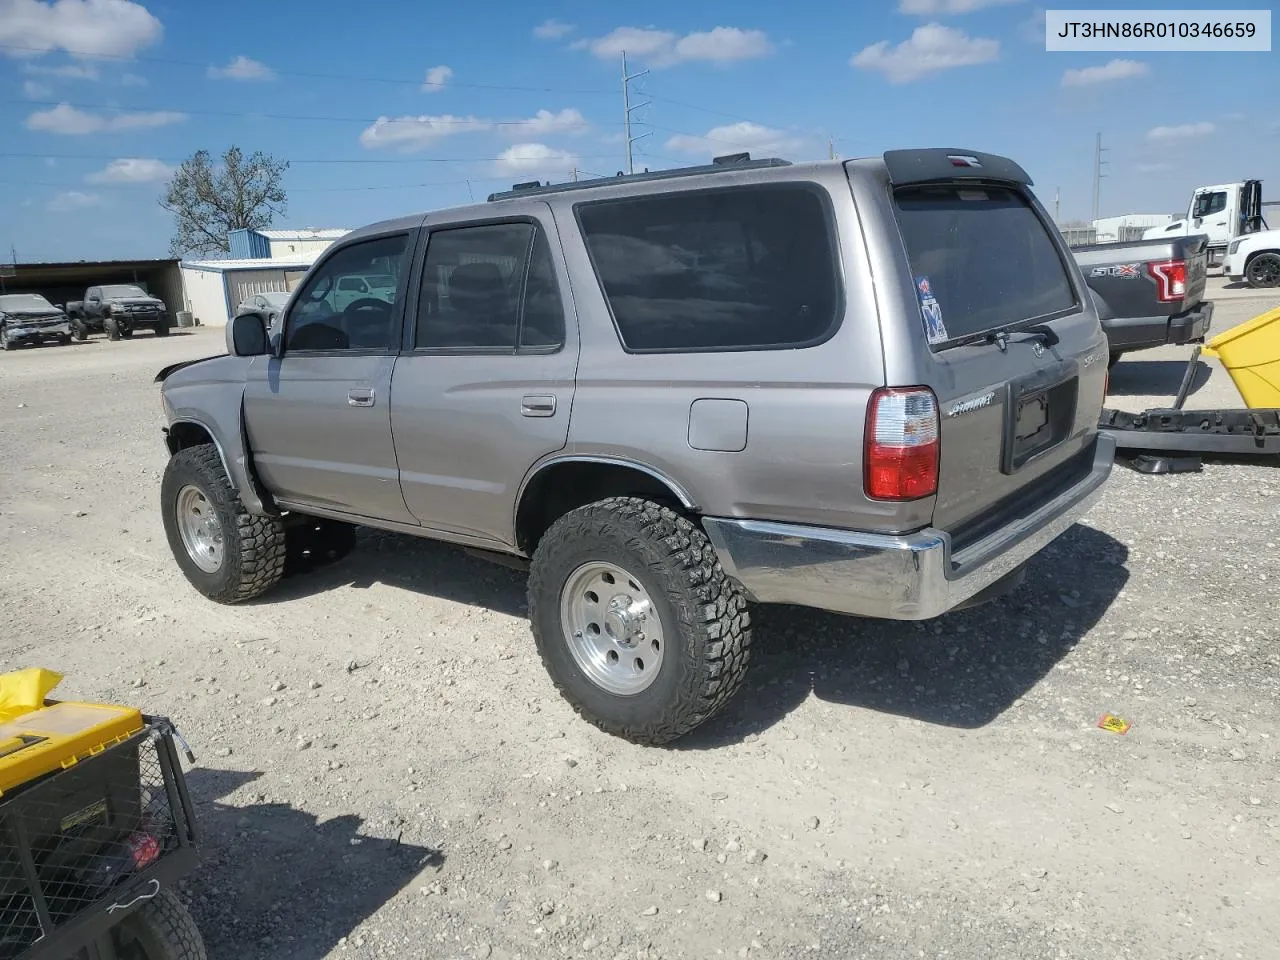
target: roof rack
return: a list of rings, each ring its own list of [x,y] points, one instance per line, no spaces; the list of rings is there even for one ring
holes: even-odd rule
[[[753,160],[747,152],[715,157],[709,164],[657,171],[626,174],[620,171],[615,177],[604,177],[558,184],[545,184],[535,181],[514,184],[512,189],[491,194],[487,198],[490,202],[508,199],[594,188],[622,183],[632,183],[671,179],[689,176],[773,167],[790,166],[792,162],[779,158],[763,158]]]

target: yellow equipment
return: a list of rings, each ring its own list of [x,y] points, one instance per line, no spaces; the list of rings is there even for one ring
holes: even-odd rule
[[[62,675],[38,667],[0,675],[0,795],[44,775],[70,766],[132,736],[144,727],[143,715],[137,708],[91,703],[49,701],[46,696],[62,679]]]
[[[1200,353],[1200,357],[1216,357],[1228,372],[1247,406],[1252,409],[1280,408],[1280,308],[1276,308],[1227,330],[1208,340]]]

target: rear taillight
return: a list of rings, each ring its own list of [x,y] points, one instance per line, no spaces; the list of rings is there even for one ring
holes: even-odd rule
[[[866,496],[876,500],[905,501],[931,496],[937,492],[940,447],[938,405],[934,393],[926,387],[880,388],[873,393],[869,402],[865,434],[864,479]]]
[[[1186,293],[1186,285],[1187,265],[1185,260],[1173,260],[1169,261],[1147,263],[1147,272],[1156,281],[1158,301],[1171,302],[1182,300]]]

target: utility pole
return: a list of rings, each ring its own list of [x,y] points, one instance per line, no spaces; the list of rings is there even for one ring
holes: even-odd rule
[[[1054,210],[1054,218],[1055,222],[1060,222],[1060,187],[1055,187]]]
[[[647,133],[634,137],[631,133],[631,116],[633,111],[642,107],[649,105],[649,101],[632,106],[630,102],[630,82],[649,73],[647,69],[632,75],[628,75],[625,51],[622,52],[622,86],[624,105],[624,136],[626,144],[626,171],[629,175],[634,172],[632,147],[635,142],[651,134]]]
[[[834,148],[834,138],[829,135],[828,138],[828,151],[830,160],[835,160],[836,156]]]
[[[1099,216],[1101,181],[1105,176],[1102,169],[1106,162],[1101,158],[1106,149],[1102,146],[1102,135],[1099,131],[1096,135],[1094,164],[1093,187],[1093,219],[1097,220]]]
[[[571,170],[570,176],[572,182],[578,182],[578,169],[575,165]]]

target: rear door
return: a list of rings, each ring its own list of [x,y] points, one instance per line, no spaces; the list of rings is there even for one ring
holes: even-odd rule
[[[1080,275],[1063,241],[1028,189],[1021,169],[1000,157],[926,157],[923,171],[889,168],[904,182],[891,187],[890,203],[905,255],[915,312],[908,312],[905,334],[923,349],[902,351],[918,365],[914,373],[887,351],[889,383],[924,383],[933,388],[940,405],[941,456],[933,525],[956,535],[993,516],[1035,487],[1044,488],[1051,474],[1087,470],[1104,391],[1106,342]]]
[[[477,222],[428,224],[429,234],[419,271],[419,290],[411,302],[406,347],[395,370],[391,416],[404,500],[418,522],[435,530],[504,543],[514,543],[515,500],[520,482],[539,459],[564,447],[567,439],[578,356],[578,336],[561,248],[548,205],[538,202],[517,213]]]

